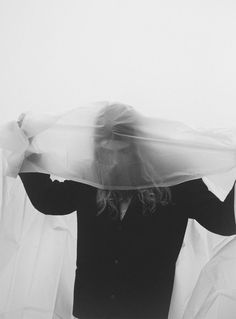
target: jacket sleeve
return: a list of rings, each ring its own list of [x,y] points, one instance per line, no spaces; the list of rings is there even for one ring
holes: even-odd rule
[[[201,179],[186,182],[178,185],[174,187],[174,196],[173,200],[178,206],[178,210],[181,210],[188,218],[192,218],[196,220],[204,227],[210,231],[217,234],[227,236],[236,234],[236,226],[234,210],[234,191],[235,185],[231,190],[224,202],[220,201],[213,193],[209,191],[207,187]]]
[[[73,181],[68,181],[60,182],[56,180],[54,181],[50,180],[50,175],[41,173],[20,173],[19,175],[22,181],[27,194],[33,206],[39,211],[45,214],[52,215],[65,215],[73,212],[78,209],[78,203],[80,199],[83,195],[84,189],[84,185]]]

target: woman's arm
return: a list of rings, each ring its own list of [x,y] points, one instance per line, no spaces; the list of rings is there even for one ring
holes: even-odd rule
[[[87,192],[88,192],[91,187],[72,181],[68,181],[60,182],[56,180],[54,181],[50,180],[50,175],[46,174],[38,173],[20,173],[19,175],[23,183],[24,187],[31,202],[34,207],[39,211],[45,214],[52,215],[63,215],[71,213],[77,210],[80,201],[84,195],[88,196]]]
[[[188,218],[192,218],[196,220],[204,227],[210,231],[225,236],[232,235],[236,234],[236,226],[234,210],[234,186],[228,195],[224,202],[220,201],[213,193],[209,191],[207,187],[201,179],[186,182],[178,185],[173,188],[174,199],[179,207],[178,209],[183,211]]]

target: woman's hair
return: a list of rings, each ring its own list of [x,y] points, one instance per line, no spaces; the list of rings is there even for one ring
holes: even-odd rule
[[[130,142],[130,152],[135,156],[140,156],[135,144],[132,139],[132,137],[138,136],[137,127],[138,116],[136,111],[131,106],[119,103],[113,103],[103,108],[97,116],[95,132],[95,160],[100,160],[101,152],[99,145],[103,140],[112,140],[117,137],[117,132],[120,139],[124,138],[121,136],[125,136],[125,141],[131,137]],[[167,205],[171,200],[171,193],[169,187],[157,187],[153,187],[135,190],[129,191],[131,190],[104,190],[98,189],[97,194],[98,215],[102,213],[108,207],[111,214],[116,219],[119,215],[119,204],[121,200],[136,194],[137,194],[140,201],[143,207],[143,214],[151,214],[157,210],[158,205]],[[151,180],[151,177],[146,170],[140,167],[140,174],[147,180]]]
[[[171,192],[169,187],[152,187],[154,188],[140,189],[131,191],[129,190],[125,191],[109,190],[105,190],[97,189],[97,198],[98,216],[108,208],[111,217],[115,219],[119,217],[119,207],[120,201],[130,196],[137,194],[139,200],[142,204],[142,211],[143,215],[150,215],[154,213],[158,212],[158,207],[167,205],[171,203]]]
[[[129,136],[135,136],[135,126],[137,119],[137,115],[135,111],[131,106],[119,103],[114,103],[108,105],[101,109],[96,119],[94,135],[95,154],[95,158],[98,159],[100,155],[100,150],[99,145],[102,141],[106,141],[110,140],[111,141],[117,139],[122,140],[124,137],[126,141],[129,139]],[[131,146],[134,147],[134,143],[131,143]]]

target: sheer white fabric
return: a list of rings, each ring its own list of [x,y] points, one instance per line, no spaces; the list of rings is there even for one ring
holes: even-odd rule
[[[45,172],[69,179],[89,184],[99,188],[114,189],[133,189],[157,186],[167,186],[208,175],[226,172],[235,167],[236,159],[236,130],[200,130],[194,129],[182,123],[143,116],[130,106],[118,103],[99,102],[58,115],[26,114],[19,128],[16,122],[8,123],[0,128],[0,146],[7,151],[7,175],[16,176],[18,172]]]
[[[34,209],[26,195],[24,188],[19,178],[15,179],[9,177],[5,177],[1,174],[0,179],[1,196],[0,227],[0,319],[71,319],[72,315],[72,308],[74,275],[76,255],[76,213],[65,216],[46,216],[38,212]],[[1,173],[4,165],[1,160]]]
[[[118,145],[123,150],[124,143],[138,139],[137,147],[142,171],[153,173],[151,183],[146,180],[147,173],[137,179],[126,178],[124,173],[118,181],[114,179],[115,163],[105,162],[112,178],[108,179],[108,174],[102,175],[103,170],[97,171],[93,165],[94,157],[94,126],[77,126],[79,121],[83,122],[82,113],[91,110],[94,121],[97,117],[95,110],[102,110],[107,104],[100,103],[87,108],[80,108],[61,115],[42,115],[28,114],[24,117],[21,130],[15,120],[1,127],[0,143],[3,150],[1,156],[1,180],[0,265],[0,319],[72,319],[73,286],[76,255],[76,214],[64,216],[46,216],[37,212],[28,200],[20,180],[5,175],[15,176],[21,171],[38,171],[58,175],[64,178],[77,180],[100,187],[128,189],[154,185],[170,185],[202,176],[210,191],[211,190],[223,201],[235,181],[235,137],[233,131],[217,130],[211,132],[195,130],[179,123],[164,120],[144,118],[143,125],[149,123],[148,128],[140,126],[138,132],[142,134],[124,134],[123,127],[121,135],[117,126],[112,139],[108,138],[106,142],[117,140],[123,140]],[[232,238],[210,234],[195,222],[190,220],[183,245],[177,264],[175,282],[170,310],[169,319],[197,318],[195,309],[209,309],[208,293],[213,281],[209,282],[205,274],[214,268],[214,276],[221,276],[222,270],[226,279],[230,279],[231,287],[227,291],[230,300],[235,297],[236,277],[232,267],[233,263],[234,245],[227,245],[226,256],[221,249],[222,259],[215,257],[211,260],[212,256]],[[193,295],[192,292],[201,270],[210,259],[209,266],[202,273]],[[205,304],[201,301],[198,287],[206,292]],[[230,306],[231,311],[229,317],[235,315],[235,309]],[[210,314],[207,319],[221,318]],[[132,108],[125,106],[124,110],[133,112]],[[228,263],[223,262],[225,257],[233,261]],[[91,133],[88,144],[86,131]],[[218,266],[211,268],[217,259]],[[132,174],[137,174],[137,165],[134,170]],[[75,164],[81,163],[80,170]],[[111,147],[105,143],[107,149]],[[156,164],[160,172],[154,166]],[[114,150],[113,146],[109,149]]]
[[[202,319],[200,318],[209,319],[222,319],[220,318],[234,319],[236,315],[236,275],[235,271],[236,267],[236,239],[234,235],[234,238],[230,240],[230,242],[221,249],[218,252],[207,264],[201,271],[199,278],[184,312],[183,319],[193,318],[194,319]]]

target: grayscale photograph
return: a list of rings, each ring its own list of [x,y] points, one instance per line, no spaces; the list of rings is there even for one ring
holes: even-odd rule
[[[236,3],[230,0],[175,1],[149,0],[0,0],[0,299],[0,319],[236,319],[236,187]]]

